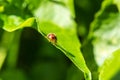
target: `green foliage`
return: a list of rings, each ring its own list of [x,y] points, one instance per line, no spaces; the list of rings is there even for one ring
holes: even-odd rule
[[[110,1],[105,1],[103,2],[101,10],[96,14],[95,19],[92,24],[91,27],[91,33],[94,38],[93,43],[94,49],[94,53],[96,57],[96,60],[99,65],[103,65],[101,64],[105,61],[103,60],[114,51],[120,47],[119,40],[120,39],[119,34],[119,28],[120,22],[119,24],[120,18],[120,14],[118,10],[119,8],[114,4],[112,0],[108,0]]]
[[[120,50],[115,50],[117,51],[113,52],[113,54],[108,57],[105,61],[103,65],[100,67],[100,71],[99,80],[110,80],[116,73],[117,72],[119,71],[120,67],[120,57],[119,59],[120,54]],[[109,72],[109,73],[108,74],[108,72]]]
[[[14,30],[20,29],[24,27],[29,27],[33,24],[34,20],[34,18],[28,18],[27,20],[23,21],[24,20],[19,17],[12,15],[8,16],[4,16],[2,15],[5,26],[4,24],[3,29],[9,32],[16,31]]]
[[[120,23],[120,0],[104,0],[106,1],[98,0],[93,0],[92,2],[88,0],[80,0],[82,1],[76,0],[0,0],[0,80],[14,80],[12,79],[19,80],[39,80],[37,79],[44,80],[84,80],[82,79],[89,80],[118,80],[119,78],[120,62],[119,58],[120,54],[120,49],[119,51],[120,45],[119,29]],[[56,38],[50,39],[47,35],[53,33]],[[65,56],[61,53],[64,52]]]
[[[78,39],[76,35],[76,26],[74,22],[71,18],[70,11],[69,13],[68,9],[63,6],[59,5],[55,4],[57,3],[49,2],[50,1],[46,2],[44,3],[46,4],[41,5],[40,8],[36,9],[34,13],[37,19],[36,18],[38,25],[38,31],[40,31],[43,35],[43,36],[47,37],[47,34],[52,33],[54,33],[56,35],[57,39],[57,43],[53,43],[55,46],[65,53],[66,56],[71,59],[76,66],[85,73],[86,79],[90,80],[91,78],[91,74],[86,65],[83,57],[81,52],[80,51],[80,44]],[[50,13],[51,11],[51,14],[48,15],[48,13]],[[61,13],[58,12],[61,11]],[[64,18],[61,18],[62,17]]]

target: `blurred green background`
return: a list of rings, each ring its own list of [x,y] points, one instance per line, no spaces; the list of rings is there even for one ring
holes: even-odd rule
[[[7,55],[1,70],[0,73],[0,80],[84,80],[84,77],[82,72],[75,66],[74,65],[61,51],[56,48],[49,42],[39,33],[35,30],[31,28],[24,28],[22,31],[19,41],[20,43],[19,42],[18,54],[9,54]],[[77,24],[77,29],[78,37],[83,45],[88,35],[90,27],[90,23],[93,21],[95,13],[100,9],[101,4],[102,0],[74,0],[75,16],[76,14],[75,20]],[[0,41],[2,43],[5,31],[4,30],[0,28]],[[91,51],[92,54],[92,46],[91,44],[87,45],[91,47],[91,49],[85,48],[83,48],[83,54],[87,50]],[[87,61],[88,56],[89,57],[88,61],[94,57],[92,55],[90,56],[86,54],[84,54],[84,56]],[[96,67],[97,66],[96,65],[90,66],[91,63],[87,63],[89,68],[92,70],[92,69]],[[24,11],[25,14],[21,15],[22,16],[29,13],[29,16],[31,16],[30,12],[28,11]],[[4,24],[3,23],[0,19],[0,27]],[[22,1],[24,0],[15,0],[22,4]],[[4,1],[0,0],[0,2],[11,1],[13,0],[6,0]],[[12,37],[13,35],[13,34],[8,32],[7,34],[11,34]],[[8,14],[11,13],[10,10]],[[14,6],[11,8],[14,9]],[[10,53],[9,50],[8,53]],[[2,4],[1,2],[0,4]],[[17,36],[16,34],[15,36]],[[14,41],[13,43],[15,43]],[[94,67],[92,66],[96,66]],[[15,56],[12,56],[13,55]]]

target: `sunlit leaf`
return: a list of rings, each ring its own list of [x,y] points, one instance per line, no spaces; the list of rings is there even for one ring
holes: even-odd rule
[[[103,65],[100,67],[100,71],[99,80],[111,80],[112,77],[119,71],[120,67],[120,49],[119,49],[114,52],[113,53],[113,54],[108,57],[105,61]]]
[[[51,42],[52,44],[65,53],[66,56],[69,57],[78,68],[83,71],[85,76],[86,80],[91,80],[91,74],[89,70],[86,65],[85,61],[80,50],[80,48],[81,46],[76,34],[76,25],[74,21],[71,17],[71,13],[70,13],[69,9],[68,9],[65,7],[59,4],[54,3],[54,2],[47,1],[39,7],[34,13],[36,17],[38,25],[38,31],[45,37],[49,40],[50,39],[46,36],[50,33],[54,33],[57,38],[57,39],[56,43]]]
[[[113,1],[112,0],[107,0],[103,2],[102,7],[98,13],[97,13],[93,22],[91,26],[91,32],[90,36],[92,33],[93,39],[94,50],[95,58],[99,66],[103,64],[104,61],[111,53],[119,48],[120,48],[120,35],[119,37],[120,31],[119,32],[120,26],[119,28],[120,24],[120,12],[119,14],[117,6],[113,3]]]
[[[34,20],[34,18],[29,18],[26,20],[24,20],[20,17],[13,15],[8,16],[4,15],[3,14],[2,19],[4,22],[4,24],[3,29],[9,32],[16,31],[14,30],[20,29],[24,27],[29,27],[33,24]]]

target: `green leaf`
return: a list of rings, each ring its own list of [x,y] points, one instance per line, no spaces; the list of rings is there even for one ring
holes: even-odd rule
[[[111,53],[119,48],[120,48],[120,35],[119,37],[120,31],[119,32],[120,26],[119,28],[120,24],[120,13],[119,13],[117,5],[113,3],[113,0],[105,0],[102,5],[101,9],[100,10],[96,15],[94,20],[91,25],[91,34],[90,34],[93,38],[93,43],[92,41],[94,48],[94,50],[95,58],[99,66],[103,64],[104,61]]]
[[[54,33],[57,38],[57,42],[56,43],[52,42],[51,43],[59,49],[64,52],[67,57],[70,58],[71,62],[72,60],[73,62],[80,70],[84,72],[84,77],[85,75],[86,80],[91,80],[91,74],[89,70],[86,65],[85,61],[80,50],[80,48],[81,46],[76,34],[76,25],[74,21],[71,17],[71,13],[70,13],[69,9],[59,4],[53,3],[55,2],[46,1],[45,3],[40,6],[37,10],[35,10],[34,14],[35,14],[38,25],[38,31],[45,37],[49,40],[51,40],[46,36],[50,33]]]
[[[28,27],[32,26],[33,22],[34,22],[34,18],[33,17],[31,18],[26,19],[28,20],[24,20],[20,17],[13,15],[5,16],[7,15],[2,15],[1,17],[4,22],[4,24],[3,29],[9,32],[16,31],[14,30],[20,29],[24,27]]]
[[[116,51],[111,54],[113,55],[111,55],[105,60],[104,64],[100,67],[100,71],[99,80],[111,80],[112,77],[117,73],[120,68],[120,49],[116,50]]]
[[[120,0],[114,0],[114,4],[116,4],[118,8],[118,9],[120,13]]]

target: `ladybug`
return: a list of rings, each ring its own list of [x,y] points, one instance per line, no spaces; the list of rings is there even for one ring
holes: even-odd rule
[[[53,33],[49,33],[47,36],[48,39],[51,43],[56,44],[57,42],[57,38],[55,34]]]

